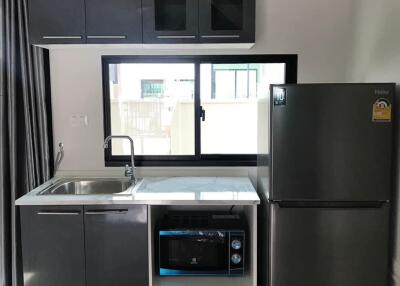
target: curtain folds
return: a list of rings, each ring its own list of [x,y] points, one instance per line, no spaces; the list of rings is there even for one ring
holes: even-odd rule
[[[19,217],[14,202],[19,197],[50,178],[52,167],[50,92],[48,86],[48,51],[29,45],[28,33],[27,6],[26,0],[0,0],[0,286],[23,286],[19,229]]]

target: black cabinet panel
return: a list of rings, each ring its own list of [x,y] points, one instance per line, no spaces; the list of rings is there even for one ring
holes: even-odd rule
[[[144,43],[193,43],[198,42],[198,0],[143,0],[143,39]]]
[[[199,1],[199,25],[200,41],[203,42],[227,43],[232,42],[254,42],[255,26],[255,0],[208,0],[208,1]]]
[[[141,6],[141,0],[86,0],[86,27],[87,43],[142,43],[142,29]]]
[[[112,285],[125,286],[139,285],[144,286],[149,284],[148,247],[147,205],[130,205],[128,206],[116,205],[110,206],[85,206],[85,234],[86,256],[86,272],[87,286],[108,286]]]
[[[155,31],[182,31],[186,30],[186,0],[155,0]]]
[[[33,44],[60,44],[83,43],[85,42],[84,33],[85,35],[85,4],[83,0],[29,0],[29,22],[30,42]]]
[[[21,214],[22,248],[24,276],[24,286],[85,286],[85,270],[83,226],[83,206],[20,206]]]
[[[211,0],[211,26],[212,30],[218,31],[229,30],[243,30],[243,0]]]

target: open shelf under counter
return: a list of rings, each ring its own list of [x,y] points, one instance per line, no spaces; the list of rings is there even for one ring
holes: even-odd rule
[[[227,285],[232,286],[238,286],[257,285],[253,283],[253,277],[250,275],[246,275],[241,277],[218,277],[202,276],[168,277],[162,277],[158,276],[153,278],[152,286],[205,286],[203,285],[212,286],[223,286]]]
[[[236,286],[257,286],[257,205],[248,204],[250,205],[162,205],[148,205],[149,225],[148,224],[149,237],[149,250],[150,286],[182,286],[186,285],[191,286],[221,286],[225,285]],[[248,261],[244,276],[160,276],[157,270],[155,260],[157,256],[155,252],[154,241],[157,222],[169,211],[229,211],[233,206],[232,213],[240,213],[244,215],[248,225],[248,237],[247,241],[249,244],[247,248],[248,250],[247,257]]]

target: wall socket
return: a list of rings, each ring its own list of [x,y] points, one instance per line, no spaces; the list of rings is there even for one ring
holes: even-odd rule
[[[88,126],[88,116],[85,114],[72,114],[70,117],[70,126],[73,127],[84,127]]]

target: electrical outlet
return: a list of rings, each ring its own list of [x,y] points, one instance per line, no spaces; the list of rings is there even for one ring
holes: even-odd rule
[[[70,117],[70,126],[73,127],[84,127],[88,126],[88,116],[85,114],[72,114]]]

